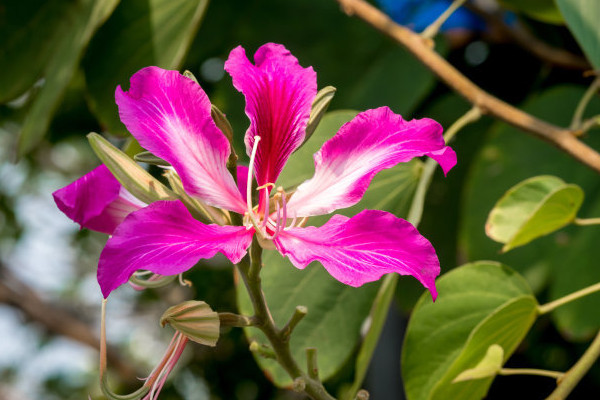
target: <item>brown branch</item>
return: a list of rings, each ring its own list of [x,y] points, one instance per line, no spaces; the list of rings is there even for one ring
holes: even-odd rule
[[[445,83],[455,91],[480,109],[482,113],[490,115],[532,134],[554,145],[588,167],[600,173],[600,154],[576,138],[573,132],[539,119],[491,95],[476,85],[433,50],[421,36],[395,23],[386,15],[379,10],[363,0],[337,0],[348,15],[356,15],[409,50],[418,60],[434,73]]]
[[[513,27],[508,26],[499,13],[491,13],[478,6],[474,3],[469,3],[464,6],[478,15],[494,30],[500,34],[508,38],[524,49],[528,51],[541,60],[560,67],[571,69],[588,70],[592,69],[590,63],[583,57],[572,53],[563,49],[554,47],[539,39],[520,24]]]
[[[0,262],[0,302],[17,308],[28,318],[43,326],[48,332],[66,337],[99,350],[100,342],[98,337],[84,321],[62,307],[42,300],[32,289],[16,277]],[[134,381],[138,375],[135,369],[124,361],[114,349],[109,349],[107,355],[112,367],[118,372],[123,381]]]

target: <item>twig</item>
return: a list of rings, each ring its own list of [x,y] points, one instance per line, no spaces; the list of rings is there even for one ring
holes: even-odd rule
[[[386,15],[368,3],[363,0],[337,0],[347,14],[357,16],[408,49],[418,60],[455,91],[481,110],[481,112],[495,117],[551,143],[583,164],[600,173],[600,154],[576,138],[572,131],[554,125],[530,115],[491,95],[476,85],[427,45],[423,38],[410,30],[395,23]]]
[[[563,378],[559,379],[558,385],[557,387],[546,400],[564,400],[571,392],[600,356],[600,332],[599,332],[590,346],[583,355],[573,366],[570,370],[565,373]]]
[[[528,375],[548,377],[556,379],[561,379],[565,374],[565,373],[557,371],[544,370],[540,369],[520,368],[501,368],[497,375],[507,376],[512,375]]]
[[[436,36],[439,30],[447,19],[460,7],[467,1],[465,0],[454,0],[446,10],[432,23],[420,34],[425,39],[431,39]]]
[[[551,302],[538,306],[538,314],[542,315],[548,313],[561,306],[568,303],[578,299],[594,293],[600,291],[600,283],[597,283],[588,287],[572,293]]]
[[[10,305],[20,310],[30,319],[40,324],[50,333],[66,337],[89,346],[100,351],[100,340],[87,324],[61,307],[42,300],[31,288],[17,278],[0,262],[0,302]],[[139,375],[134,368],[125,362],[114,349],[108,349],[107,356],[110,361],[124,381],[135,381]]]
[[[593,225],[599,225],[600,223],[600,218],[575,218],[573,222],[576,225],[582,226]]]
[[[511,27],[505,23],[500,13],[491,13],[486,11],[473,2],[469,2],[464,6],[479,16],[493,29],[513,41],[518,45],[543,61],[561,67],[570,69],[587,70],[592,68],[588,61],[584,58],[578,55],[569,52],[561,48],[554,47],[536,37],[520,24]]]
[[[585,110],[590,101],[600,88],[600,76],[597,76],[588,88],[582,97],[575,110],[572,121],[570,127],[572,130],[576,130],[580,129],[582,125],[582,121]]]

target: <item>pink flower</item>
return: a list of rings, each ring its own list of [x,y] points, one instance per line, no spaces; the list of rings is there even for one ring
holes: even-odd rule
[[[132,76],[128,92],[117,87],[116,98],[122,122],[143,147],[171,164],[180,177],[187,193],[213,206],[222,208],[244,215],[244,226],[207,225],[195,220],[180,201],[159,201],[129,214],[113,233],[99,259],[98,278],[104,296],[126,281],[137,269],[146,269],[161,275],[179,274],[195,265],[199,259],[212,257],[219,251],[235,264],[245,256],[255,233],[263,247],[276,249],[301,270],[317,259],[337,281],[356,287],[392,272],[416,277],[436,298],[435,279],[440,272],[439,262],[432,246],[410,223],[384,211],[365,210],[351,218],[336,214],[322,227],[302,227],[305,217],[325,214],[354,205],[361,199],[374,175],[382,170],[424,155],[434,158],[446,173],[456,164],[455,152],[444,144],[441,125],[430,119],[406,121],[386,107],[364,111],[346,124],[314,155],[315,175],[300,185],[290,197],[274,185],[288,158],[303,142],[312,103],[317,91],[316,75],[312,68],[303,68],[287,49],[278,44],[265,44],[254,55],[254,65],[248,60],[242,47],[233,49],[225,65],[234,85],[246,97],[246,112],[251,122],[245,137],[246,150],[251,159],[247,177],[236,184],[226,167],[231,145],[210,117],[210,100],[198,84],[176,72],[153,67],[144,68]],[[253,206],[250,182],[253,175],[259,187],[259,205]]]

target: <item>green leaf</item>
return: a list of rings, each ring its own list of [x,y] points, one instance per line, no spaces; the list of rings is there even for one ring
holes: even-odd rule
[[[446,399],[478,399],[484,396],[491,382],[491,378],[452,384],[453,380],[466,369],[475,367],[492,344],[498,344],[504,349],[505,359],[509,357],[523,338],[534,321],[537,311],[537,303],[524,279],[510,268],[494,262],[478,262],[460,267],[439,278],[436,283],[439,295],[435,305],[425,293],[418,302],[408,326],[402,356],[402,368],[407,398],[411,400]]]
[[[598,227],[567,226],[559,232],[542,237],[524,246],[502,254],[498,252],[500,246],[485,235],[484,226],[491,207],[504,193],[506,189],[518,182],[535,175],[549,174],[581,187],[587,196],[578,214],[581,218],[600,216],[600,181],[597,173],[585,167],[554,147],[503,123],[496,123],[492,128],[485,143],[471,165],[461,207],[461,230],[459,236],[460,251],[468,260],[493,259],[519,269],[537,293],[550,296],[539,301],[547,302],[600,281],[600,270],[597,266]],[[600,314],[596,312],[600,304],[600,295],[593,295],[563,307],[552,313],[552,317],[561,333],[571,340],[586,341],[600,329]],[[571,120],[573,109],[564,105],[577,103],[587,88],[576,86],[561,86],[552,88],[533,97],[522,106],[525,111],[560,126],[567,126]],[[600,135],[594,130],[585,141],[591,148],[600,148]],[[600,99],[594,97],[588,107],[589,115],[600,114]]]
[[[0,65],[0,103],[4,103],[22,94],[34,84],[42,75],[44,69],[55,48],[63,30],[65,29],[63,17],[71,12],[69,3],[61,1],[31,0],[26,2],[22,1],[11,1],[3,2],[0,14]]]
[[[71,6],[68,12],[61,16],[60,22],[63,26],[58,41],[44,70],[44,83],[35,97],[28,112],[19,135],[17,147],[18,155],[22,156],[33,148],[43,136],[47,130],[53,115],[63,95],[75,72],[82,54],[96,29],[107,19],[118,3],[118,0],[81,0],[74,2],[70,2]]]
[[[504,350],[499,344],[493,344],[488,349],[484,357],[475,367],[467,369],[460,373],[452,382],[453,383],[470,380],[492,377],[498,374],[501,369],[504,362]]]
[[[555,231],[567,225],[573,221],[583,201],[584,194],[580,186],[567,184],[559,178],[552,176],[538,176],[523,181],[511,188],[506,193],[496,204],[490,213],[486,225],[486,234],[494,240],[505,244],[502,251],[508,251],[516,247],[524,245],[537,238]]]
[[[554,0],[501,0],[501,4],[517,12],[521,12],[531,18],[544,22],[554,24],[563,24],[564,20]]]
[[[95,153],[108,168],[115,177],[130,193],[140,200],[148,204],[160,200],[168,200],[177,199],[176,195],[141,167],[133,160],[102,137],[96,133],[89,133],[88,139]]]
[[[307,306],[308,313],[297,326],[291,336],[290,344],[292,354],[300,366],[306,365],[306,347],[316,347],[318,351],[319,376],[324,381],[333,376],[349,358],[360,338],[360,328],[367,316],[379,283],[371,283],[358,288],[349,287],[333,279],[320,264],[315,263],[300,271],[292,266],[290,262],[274,251],[264,251],[263,256],[263,267],[261,274],[266,299],[277,325],[281,328],[292,315],[297,305]],[[288,386],[293,382],[284,370],[274,360],[257,357],[257,361],[268,377],[279,386]],[[251,315],[253,310],[244,285],[239,283],[236,288],[239,309],[242,314]],[[254,328],[244,328],[249,342],[256,341],[262,346],[269,343],[259,330]]]
[[[596,69],[600,69],[600,29],[598,23],[598,18],[600,15],[600,2],[596,0],[555,0],[570,30],[583,50],[589,60]]]
[[[168,69],[178,69],[181,65],[207,8],[208,0],[189,1],[185,0],[128,0],[121,3],[107,22],[98,32],[91,44],[83,63],[89,94],[88,98],[93,112],[111,133],[125,135],[127,131],[120,121],[114,98],[115,89],[119,84],[127,86],[131,75],[143,67],[153,65]]]

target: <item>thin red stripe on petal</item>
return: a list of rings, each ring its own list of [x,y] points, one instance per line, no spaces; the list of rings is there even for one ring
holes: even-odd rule
[[[303,141],[312,103],[317,92],[316,75],[312,67],[304,68],[300,66],[296,58],[282,45],[269,43],[260,47],[254,55],[255,65],[251,63],[246,56],[245,51],[241,46],[232,50],[224,67],[232,77],[235,88],[244,94],[246,101],[246,113],[250,120],[250,126],[244,137],[248,156],[251,152],[255,136],[261,136],[254,165],[258,186],[275,182],[290,155]]]

